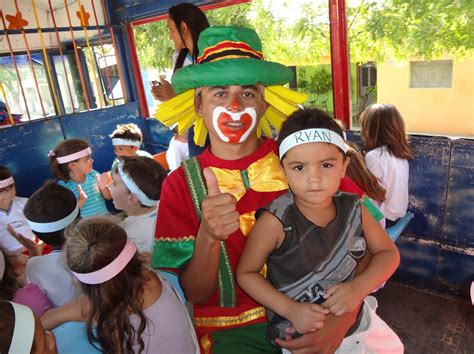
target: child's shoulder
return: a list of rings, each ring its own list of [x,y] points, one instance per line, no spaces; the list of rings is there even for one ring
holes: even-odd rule
[[[19,207],[24,208],[25,205],[28,200],[28,198],[21,197],[15,196],[13,200],[13,207],[11,208]]]
[[[137,156],[151,158],[153,159],[153,155],[152,155],[148,152],[144,150],[138,150],[137,152]]]
[[[279,219],[282,220],[284,214],[288,207],[294,204],[294,194],[288,191],[272,201],[271,203],[264,207],[258,210],[257,215],[261,215],[265,211],[269,212]]]

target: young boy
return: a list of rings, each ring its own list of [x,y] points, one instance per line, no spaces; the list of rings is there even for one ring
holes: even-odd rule
[[[110,135],[114,149],[115,156],[142,156],[152,158],[152,155],[147,152],[139,149],[143,140],[143,136],[141,130],[137,125],[133,123],[123,124],[117,125],[116,129]]]
[[[119,225],[126,231],[128,238],[134,242],[140,252],[150,255],[154,238],[154,232],[156,220],[158,203],[161,192],[161,186],[162,182],[166,176],[166,172],[160,164],[152,159],[136,156],[134,157],[118,157],[116,166],[112,171],[112,182],[109,187],[113,200],[114,206],[118,209],[124,211],[127,216]]]
[[[78,296],[73,276],[66,264],[66,260],[62,250],[65,240],[64,229],[79,217],[79,210],[74,194],[70,190],[51,181],[47,181],[44,185],[31,196],[25,206],[24,213],[30,227],[40,240],[52,247],[53,251],[47,255],[34,257],[29,259],[26,266],[27,282],[35,284],[44,291],[55,306],[60,306],[71,302]]]
[[[283,123],[278,139],[280,161],[290,190],[256,213],[262,212],[255,224],[246,243],[237,268],[237,279],[241,287],[257,301],[269,309],[270,326],[266,337],[273,342],[277,338],[286,339],[288,328],[292,327],[301,335],[322,329],[325,316],[330,313],[339,316],[356,310],[370,293],[393,274],[399,263],[399,251],[356,194],[338,192],[340,181],[345,175],[349,159],[342,131],[334,119],[318,109],[305,109],[294,113]],[[354,332],[343,340],[340,351],[344,353],[361,352],[403,353],[403,345],[393,331],[375,314],[376,300],[369,297],[365,302],[360,320]],[[356,276],[356,267],[363,259],[367,248],[370,252],[371,258],[364,272]],[[260,274],[261,268],[267,264],[267,279]],[[373,338],[384,338],[377,342]]]
[[[23,211],[27,198],[16,197],[15,182],[8,168],[0,165],[0,248],[10,253],[15,253],[20,252],[25,248],[7,230],[9,224],[16,232],[20,233],[25,237],[31,240],[35,240],[35,237],[28,225],[25,217]]]

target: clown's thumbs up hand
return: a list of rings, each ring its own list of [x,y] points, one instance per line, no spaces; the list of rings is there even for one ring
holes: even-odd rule
[[[205,168],[203,172],[208,189],[208,194],[202,203],[202,217],[201,224],[198,235],[204,235],[218,241],[225,239],[239,228],[239,214],[236,208],[236,199],[230,193],[222,193],[219,189],[217,178],[211,169]]]

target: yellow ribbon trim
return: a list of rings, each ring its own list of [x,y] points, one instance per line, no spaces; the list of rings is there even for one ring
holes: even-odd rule
[[[240,227],[241,231],[244,236],[248,236],[255,222],[255,211],[251,211],[251,212],[243,214],[240,215],[239,220]]]
[[[154,241],[159,242],[181,242],[186,241],[195,240],[195,236],[187,236],[183,237],[176,238],[172,237],[159,237]]]
[[[195,327],[224,327],[246,323],[250,322],[257,319],[265,316],[265,307],[258,307],[244,312],[239,315],[235,316],[208,317],[195,317]]]
[[[248,179],[250,189],[259,192],[271,192],[285,190],[289,187],[288,186],[283,173],[280,167],[278,158],[272,151],[264,157],[256,161],[247,168]],[[210,167],[216,176],[218,181],[219,188],[222,193],[231,193],[237,200],[240,200],[246,192],[241,172],[240,170],[236,170],[222,169],[214,167]]]
[[[200,338],[200,342],[201,346],[204,350],[204,353],[202,354],[210,354],[211,352],[212,343],[211,342],[209,338],[209,334],[206,334]]]

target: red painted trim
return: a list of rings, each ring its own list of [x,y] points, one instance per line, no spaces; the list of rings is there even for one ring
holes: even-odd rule
[[[147,106],[146,96],[140,68],[138,56],[136,48],[136,44],[134,38],[133,28],[131,24],[127,24],[126,28],[127,38],[129,43],[132,66],[134,76],[136,84],[137,92],[141,115],[144,117],[149,117],[148,104]]]
[[[350,81],[349,58],[347,35],[347,29],[345,5],[345,0],[329,0],[330,29],[331,51],[331,65],[333,85],[334,118],[340,119],[344,124],[347,129],[350,129],[351,123]]]
[[[224,0],[217,3],[200,6],[199,7],[201,10],[206,11],[223,7],[240,4],[244,3],[251,2],[251,0]],[[154,22],[161,20],[166,19],[168,16],[166,12],[165,14],[144,19],[138,20],[131,22],[132,27],[138,26],[149,23]]]

